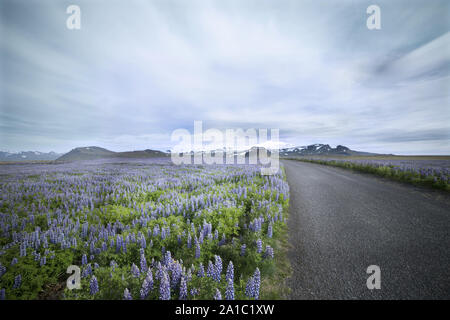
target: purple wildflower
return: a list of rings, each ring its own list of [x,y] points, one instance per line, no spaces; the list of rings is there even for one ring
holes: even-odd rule
[[[244,244],[241,246],[241,250],[240,254],[241,256],[245,256],[246,250],[246,244]]]
[[[187,298],[187,285],[186,281],[184,277],[181,278],[180,292],[179,299],[182,300],[186,300]]]
[[[192,245],[192,238],[190,233],[189,232],[187,239],[187,248],[188,248],[190,249]]]
[[[160,295],[159,299],[162,300],[170,300],[171,296],[170,287],[170,283],[168,274],[164,271],[163,270],[160,284]]]
[[[222,300],[222,297],[220,292],[219,289],[216,288],[216,292],[214,296],[214,300]]]
[[[254,278],[254,284],[253,297],[257,300],[259,299],[260,283],[260,272],[259,268],[256,268],[253,278]]]
[[[254,295],[254,280],[252,275],[248,280],[246,286],[246,288],[245,293],[247,297],[252,298]]]
[[[227,300],[234,300],[235,296],[234,295],[234,284],[232,279],[230,277],[228,280],[227,288],[225,294],[226,301]]]
[[[268,227],[267,237],[270,238],[272,238],[273,234],[273,230],[272,223],[270,223]]]
[[[269,245],[266,246],[265,254],[264,254],[266,258],[269,258],[273,259],[274,255],[274,251],[272,247]]]
[[[263,240],[259,239],[257,241],[257,253],[261,253],[262,251],[262,241]]]
[[[144,255],[145,254],[141,254],[140,264],[141,268],[141,272],[145,273],[147,270],[147,264],[146,259]]]
[[[232,281],[234,281],[234,267],[232,261],[230,261],[228,266],[227,268],[226,275],[226,279],[228,282],[231,278]]]
[[[22,278],[20,274],[19,275],[15,277],[13,287],[13,289],[16,289],[20,287],[21,286]]]
[[[123,299],[126,300],[132,300],[132,296],[129,290],[127,289],[129,288],[125,288],[124,292],[124,296]]]
[[[140,271],[138,267],[133,263],[131,269],[131,274],[134,276],[132,277],[138,278],[140,275]]]
[[[195,296],[198,295],[199,292],[197,288],[192,288],[190,291],[191,296]]]
[[[199,269],[197,273],[197,277],[204,277],[205,273],[204,267],[203,264],[200,264]]]
[[[95,295],[99,290],[97,278],[94,276],[96,275],[92,276],[91,280],[90,281],[90,293],[91,295]]]
[[[207,276],[212,278],[215,271],[213,270],[215,269],[213,264],[210,260],[208,263],[207,271],[206,269],[206,274]]]
[[[144,279],[141,290],[140,291],[141,298],[142,300],[146,299],[149,293],[153,288],[153,282],[152,273],[150,269],[149,270],[148,274],[147,272],[147,277]]]
[[[222,268],[223,268],[222,263],[222,258],[221,260],[220,256],[216,255],[215,258],[215,263],[214,268],[213,279],[218,282],[220,282],[221,278]]]
[[[200,248],[200,245],[198,241],[196,242],[195,257],[197,259],[201,258],[200,257],[201,252]]]

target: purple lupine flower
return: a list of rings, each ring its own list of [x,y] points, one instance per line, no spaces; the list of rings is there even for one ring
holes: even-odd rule
[[[180,290],[179,300],[186,300],[187,298],[187,284],[185,279],[182,275],[181,279]]]
[[[141,290],[140,291],[140,295],[142,300],[146,299],[149,293],[153,288],[153,282],[152,275],[151,271],[150,271],[145,279],[144,279]]]
[[[192,288],[190,291],[190,295],[193,296],[199,295],[198,294],[199,292],[197,288]]]
[[[132,297],[132,296],[129,290],[127,289],[129,288],[125,288],[124,293],[124,300],[133,300]]]
[[[26,248],[27,250],[27,248],[25,243],[24,243],[20,245],[20,257],[22,257],[26,256],[27,252]]]
[[[253,297],[257,300],[259,299],[260,285],[260,272],[259,268],[256,268],[253,278],[254,278],[254,284]]]
[[[252,298],[254,295],[254,280],[252,275],[248,280],[246,286],[246,288],[245,293],[247,297]]]
[[[15,256],[12,260],[11,265],[12,266],[18,263],[18,260]]]
[[[169,266],[172,262],[171,252],[169,251],[167,251],[164,256],[164,260],[163,264],[166,266]]]
[[[199,269],[197,273],[197,277],[204,277],[205,273],[205,271],[203,265],[204,264],[200,264]]]
[[[177,287],[182,275],[182,265],[178,262],[176,262],[171,264],[169,269],[171,272],[172,277],[171,278],[171,287],[175,289]]]
[[[133,263],[131,269],[131,274],[134,276],[132,277],[138,278],[140,275],[140,271],[138,267]]]
[[[232,279],[230,277],[228,280],[227,290],[226,288],[225,296],[226,300],[234,300],[235,296],[234,295],[234,284]]]
[[[147,271],[147,264],[146,259],[144,255],[145,254],[141,254],[140,264],[141,268],[141,272],[144,273]]]
[[[207,271],[206,269],[206,275],[209,277],[213,278],[213,275],[215,271],[213,270],[215,269],[213,264],[210,260],[208,263]]]
[[[164,271],[163,270],[162,277],[160,283],[160,295],[159,299],[162,300],[170,300],[171,296],[170,287],[170,283],[168,274]]]
[[[94,276],[96,275],[92,276],[91,280],[90,281],[90,293],[91,295],[95,295],[99,290],[97,278]]]
[[[192,238],[190,233],[188,234],[187,243],[187,248],[190,249],[192,245]]]
[[[222,268],[223,268],[222,263],[222,258],[221,260],[220,256],[216,255],[215,258],[215,263],[214,268],[213,279],[218,282],[220,282],[221,278]]]
[[[152,289],[153,291],[153,283],[154,285],[153,278],[153,274],[151,269],[149,268],[148,267],[147,274],[146,278],[147,280],[151,291]]]
[[[157,265],[156,263],[156,268],[155,277],[157,280],[161,280],[162,278],[162,274],[163,270],[162,270],[163,268],[160,262],[158,261]]]
[[[46,256],[42,257],[40,261],[40,265],[41,267],[45,265],[46,263],[46,257],[44,257]]]
[[[192,271],[190,267],[187,271],[186,276],[186,281],[189,282],[192,280]]]
[[[141,248],[145,249],[147,247],[146,242],[145,236],[144,238],[142,235],[140,243]]]
[[[267,237],[270,238],[272,238],[273,234],[273,230],[272,223],[270,223],[268,227]]]
[[[241,249],[240,255],[243,256],[245,255],[246,251],[246,244],[242,244]]]
[[[86,274],[86,276],[88,275],[92,275],[92,271],[91,264],[89,263],[86,268],[85,270]]]
[[[6,296],[5,298],[6,295],[5,294],[5,288],[2,288],[0,291],[0,300],[5,300]]]
[[[13,289],[16,289],[20,287],[21,286],[22,278],[20,274],[19,275],[15,277],[13,287]]]
[[[198,241],[196,242],[195,257],[197,259],[201,258],[200,257],[201,252],[200,248],[200,245]]]
[[[122,245],[123,241],[122,236],[118,235],[116,241],[116,253],[119,253],[122,248]]]
[[[257,241],[257,253],[261,253],[262,251],[262,241],[263,240],[259,239]]]
[[[87,263],[87,258],[86,254],[83,254],[82,259],[82,265],[86,265],[88,262]]]
[[[267,245],[266,248],[264,256],[267,258],[269,258],[273,259],[274,255],[274,251],[272,247],[269,245]]]
[[[219,289],[216,288],[216,291],[214,296],[214,300],[222,300],[222,297],[220,292]]]
[[[228,266],[227,268],[226,275],[226,279],[228,282],[231,278],[232,281],[234,281],[234,266],[232,262],[233,261],[230,261]]]

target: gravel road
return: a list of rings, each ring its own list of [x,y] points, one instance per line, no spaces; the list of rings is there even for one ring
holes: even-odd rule
[[[357,173],[348,170],[316,164],[284,160],[291,195],[289,225],[291,249],[289,255],[293,269],[293,274],[288,283],[292,290],[291,299],[450,299],[450,196],[440,191],[428,190],[391,181],[367,174]],[[369,276],[366,272],[368,265],[378,265],[381,270],[381,289],[369,290],[365,284]]]

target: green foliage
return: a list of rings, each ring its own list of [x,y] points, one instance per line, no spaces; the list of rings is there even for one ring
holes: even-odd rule
[[[394,165],[379,166],[375,166],[368,164],[357,163],[349,161],[323,160],[312,159],[294,159],[294,160],[338,167],[358,171],[360,172],[374,174],[386,178],[411,184],[425,186],[446,191],[450,191],[450,184],[446,181],[441,180],[437,177],[430,175],[427,176],[415,171],[399,171]]]

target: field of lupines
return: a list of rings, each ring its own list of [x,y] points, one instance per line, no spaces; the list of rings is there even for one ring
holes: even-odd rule
[[[374,174],[395,180],[421,185],[429,186],[435,188],[450,191],[450,160],[441,160],[427,159],[421,160],[413,159],[409,160],[403,159],[377,159],[375,158],[361,159],[326,158],[322,157],[318,158],[310,157],[294,159],[297,160],[322,164],[345,168]]]
[[[126,160],[111,160],[52,164],[28,164],[0,165],[0,299],[244,299],[281,298],[280,280],[288,273],[284,252],[289,189],[282,170],[275,176],[261,176],[258,166],[241,165],[219,166],[176,166],[165,160]],[[66,287],[67,269],[71,264],[81,267],[81,288],[71,290]]]

